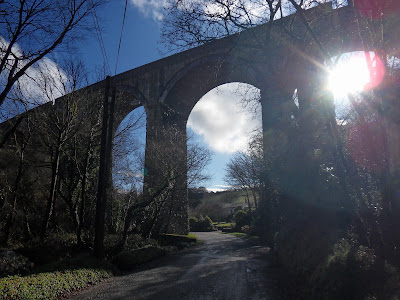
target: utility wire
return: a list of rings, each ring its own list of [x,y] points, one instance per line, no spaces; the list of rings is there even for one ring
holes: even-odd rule
[[[111,74],[111,70],[109,64],[108,59],[101,32],[96,11],[94,5],[92,6],[93,12],[92,16],[95,24],[96,31],[102,54],[104,63],[109,73],[110,74]]]
[[[117,54],[115,69],[115,71],[114,75],[116,75],[117,69],[119,58],[120,51],[121,45],[123,34],[124,26],[126,15],[128,0],[126,0],[125,3],[125,5],[123,19],[121,30],[121,32],[120,36],[118,49]]]

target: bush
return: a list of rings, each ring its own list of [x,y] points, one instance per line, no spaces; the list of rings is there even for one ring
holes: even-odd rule
[[[198,227],[197,223],[198,225],[198,219],[194,217],[190,217],[189,220],[189,225],[190,231],[196,231],[197,225]]]
[[[70,257],[72,254],[78,250],[76,244],[76,237],[72,234],[51,234],[43,241],[38,238],[36,238],[28,242],[21,248],[16,250],[19,253],[26,257],[36,265],[43,265],[53,261],[58,261],[58,260]]]
[[[189,219],[190,231],[204,231],[202,232],[211,231],[215,231],[216,229],[211,219],[207,216],[199,220],[193,217]]]
[[[241,227],[241,232],[242,232],[248,235],[254,235],[256,230],[255,231],[255,227],[254,225],[248,226],[250,225],[245,225]]]
[[[400,289],[400,285],[399,281],[400,275],[400,270],[395,266],[376,254],[373,249],[363,246],[352,240],[343,238],[335,244],[327,260],[319,266],[312,275],[310,284],[313,294],[325,299],[333,299],[333,294],[339,299],[399,299]]]
[[[29,262],[27,258],[13,251],[7,250],[1,250],[0,253],[0,277],[3,277],[9,275],[23,274],[22,275],[29,273],[30,270],[33,264]]]
[[[0,278],[0,299],[56,299],[65,295],[75,290],[81,289],[91,284],[95,284],[103,279],[111,276],[112,272],[101,269],[80,269],[78,270],[69,270],[37,274],[24,277],[16,276],[11,276],[3,278]]]
[[[236,230],[240,231],[242,227],[246,225],[250,225],[251,221],[251,215],[248,213],[242,210],[240,210],[236,212],[233,217],[236,224]]]

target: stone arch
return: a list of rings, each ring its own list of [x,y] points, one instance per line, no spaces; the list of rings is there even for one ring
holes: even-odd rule
[[[186,66],[177,72],[173,78],[169,81],[161,96],[160,101],[171,109],[180,113],[187,120],[191,111],[196,104],[206,93],[219,86],[227,83],[236,82],[246,83],[259,88],[262,84],[260,80],[261,76],[260,72],[251,66],[243,64],[236,58],[232,56],[222,55],[211,55],[197,60]]]
[[[114,112],[115,117],[113,129],[113,137],[115,134],[117,129],[121,123],[132,111],[141,106],[145,106],[147,102],[146,98],[139,90],[135,88],[130,85],[124,84],[116,84],[114,88],[115,88],[116,92],[115,109],[115,114]]]

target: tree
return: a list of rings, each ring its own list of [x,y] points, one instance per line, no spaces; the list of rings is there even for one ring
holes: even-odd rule
[[[270,24],[277,19],[295,12],[294,2],[299,7],[306,9],[319,4],[330,2],[330,0],[257,0],[253,1],[233,0],[207,0],[203,1],[193,0],[170,0],[163,21],[161,36],[161,40],[168,48],[171,51],[183,50],[201,45],[217,39],[226,37],[261,24]],[[337,7],[343,5],[344,1],[338,0],[333,0],[334,3]],[[266,26],[268,32],[272,27]]]
[[[225,180],[228,184],[238,188],[243,188],[246,192],[246,197],[249,209],[251,212],[251,206],[249,194],[249,190],[251,192],[254,200],[255,208],[258,208],[258,199],[260,195],[260,191],[263,186],[263,174],[266,172],[263,153],[262,134],[255,134],[249,143],[247,152],[237,152],[230,160],[226,168]]]
[[[126,214],[122,243],[123,245],[127,236],[128,230],[133,222],[136,231],[141,233],[146,238],[152,235],[156,235],[162,232],[168,232],[172,226],[180,225],[182,224],[174,224],[173,217],[181,215],[184,210],[185,203],[178,202],[187,193],[183,190],[187,188],[178,184],[183,177],[186,177],[187,172],[188,183],[195,185],[209,178],[208,174],[204,174],[204,170],[211,160],[211,151],[203,147],[198,143],[193,141],[191,136],[187,140],[188,148],[179,147],[186,144],[182,141],[186,138],[186,134],[182,132],[182,128],[177,128],[173,126],[167,129],[162,129],[164,138],[153,142],[150,146],[154,156],[147,155],[147,159],[157,159],[157,172],[162,172],[162,179],[154,184],[151,190],[146,193],[140,194],[130,192],[127,194],[127,198],[131,204]],[[187,151],[187,166],[183,164],[184,160],[182,158],[186,156]],[[178,141],[178,147],[174,143]]]
[[[348,13],[353,23],[341,24],[345,36],[343,42],[349,36],[357,36],[361,40],[372,82],[362,94],[350,96],[352,109],[345,121],[338,122],[332,94],[322,90],[323,82],[327,72],[335,66],[335,60],[328,51],[331,40],[325,36],[318,35],[318,24],[329,12],[324,10],[322,14],[306,15],[307,6],[327,1],[265,1],[264,20],[270,21],[295,11],[296,29],[292,31],[294,22],[282,30],[277,21],[276,26],[260,26],[258,32],[266,41],[245,46],[267,48],[278,40],[269,38],[278,32],[280,40],[290,44],[309,61],[299,61],[301,78],[295,78],[297,91],[297,109],[291,110],[288,120],[280,110],[276,127],[264,135],[264,163],[267,169],[263,173],[263,204],[269,204],[262,210],[266,221],[262,233],[269,232],[277,243],[283,262],[308,281],[309,287],[316,286],[314,278],[320,278],[321,273],[311,273],[306,277],[304,270],[318,269],[332,252],[340,239],[348,241],[352,248],[350,252],[358,253],[360,249],[367,249],[376,255],[376,260],[388,261],[398,266],[398,254],[394,251],[400,243],[398,231],[396,225],[400,216],[399,179],[399,126],[400,112],[398,101],[400,91],[398,50],[396,45],[398,32],[392,29],[398,27],[400,5],[398,1],[389,0],[375,1],[371,0],[333,1],[336,6],[348,4],[349,8],[340,11]],[[254,1],[175,1],[166,18],[163,40],[170,43],[172,49],[190,47],[220,38],[256,25],[249,21],[253,15],[246,5]],[[248,155],[242,153],[230,167],[237,179],[247,178],[248,169],[240,167],[247,164]],[[285,60],[280,61],[279,53],[275,57],[277,69],[282,72],[274,72],[271,64],[272,81],[276,74],[284,78],[283,86],[291,77],[285,77]],[[367,297],[367,293],[376,297],[389,298],[395,296],[389,292],[382,297],[381,286],[356,298]],[[356,265],[349,254],[345,266],[346,272]],[[272,96],[279,95],[279,82],[270,86]],[[277,6],[277,12],[268,8],[267,4],[274,2]],[[246,56],[248,64],[253,62],[251,54]],[[267,202],[266,195],[267,191],[274,196]],[[340,38],[339,31],[333,30],[333,34]],[[274,129],[285,134],[272,134]],[[289,2],[291,10],[284,10]],[[296,37],[296,31],[304,34]]]
[[[92,27],[89,23],[89,18],[94,9],[101,5],[105,1],[101,0],[42,0],[38,1],[34,0],[5,0],[0,2],[0,78],[1,82],[0,99],[0,108],[16,83],[26,75],[28,70],[35,65],[40,67],[40,62],[51,53],[63,45],[65,49],[69,48]]]
[[[211,163],[212,157],[212,151],[202,146],[197,142],[193,141],[193,137],[189,135],[188,139],[187,160],[188,183],[188,187],[197,186],[205,181],[210,180],[211,176],[205,172],[206,167]]]

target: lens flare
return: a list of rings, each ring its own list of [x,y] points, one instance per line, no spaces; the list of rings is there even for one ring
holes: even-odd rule
[[[394,14],[400,11],[400,1],[396,0],[389,0],[385,1],[379,0],[354,0],[354,4],[359,13],[365,17],[373,19],[380,19],[385,16]]]
[[[336,98],[344,97],[348,94],[354,93],[361,92],[371,80],[370,79],[370,73],[364,56],[359,54],[350,53],[342,57],[340,61],[336,67],[329,72],[328,87],[334,94]]]

